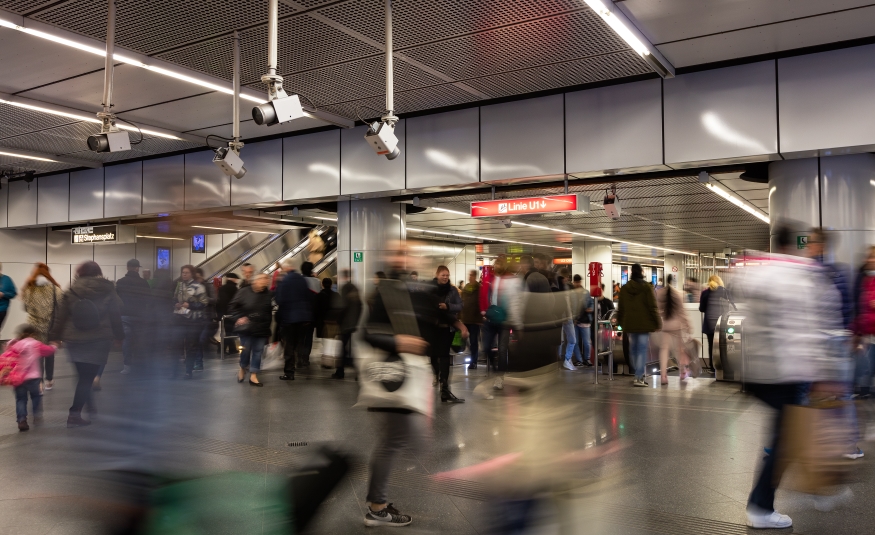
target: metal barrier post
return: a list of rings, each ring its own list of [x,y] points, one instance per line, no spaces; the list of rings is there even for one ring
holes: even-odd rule
[[[224,317],[226,316],[221,316],[219,321],[220,325],[220,331],[219,329],[220,337],[220,360],[225,360],[225,326]]]
[[[594,367],[594,384],[597,385],[599,384],[598,378],[599,374],[600,354],[598,343],[598,327],[599,323],[596,308],[598,305],[594,299],[593,316],[594,321],[592,322],[593,338],[593,353],[595,362],[593,363]]]

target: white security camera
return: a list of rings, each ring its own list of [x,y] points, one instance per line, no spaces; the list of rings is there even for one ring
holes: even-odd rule
[[[223,171],[227,175],[231,175],[238,179],[242,178],[246,174],[246,170],[244,166],[244,162],[236,151],[229,147],[222,147],[217,149],[212,162]]]
[[[252,116],[255,123],[259,125],[265,125],[270,126],[281,123],[304,117],[305,115],[298,94],[294,94],[286,96],[280,96],[266,103],[257,106],[252,109]]]
[[[88,147],[92,151],[101,153],[127,151],[131,149],[129,136],[127,132],[118,130],[104,133],[93,134],[87,138]]]
[[[606,214],[613,220],[619,220],[621,213],[621,207],[619,201],[615,193],[610,193],[604,198],[603,204]]]
[[[394,125],[387,122],[375,122],[369,125],[369,128],[364,137],[375,151],[379,155],[385,155],[387,159],[394,160],[400,154],[400,150],[397,146],[398,140],[394,133]]]

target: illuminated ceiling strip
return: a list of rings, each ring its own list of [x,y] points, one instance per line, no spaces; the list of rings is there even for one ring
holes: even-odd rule
[[[163,236],[153,236],[141,235],[137,235],[138,238],[147,238],[156,239],[173,240],[186,241],[186,240],[182,238],[178,238]]]
[[[0,93],[0,102],[17,107],[68,118],[78,121],[100,124],[96,116],[84,111],[29,99],[3,93]],[[121,128],[130,131],[139,131],[146,135],[178,140],[185,140],[203,144],[203,138],[201,138],[151,126],[137,124],[140,128],[124,123],[122,118],[117,125]]]
[[[588,6],[606,22],[614,31],[620,37],[638,54],[653,67],[656,72],[664,78],[672,78],[675,74],[675,69],[671,64],[659,51],[656,47],[651,44],[626,15],[612,0],[584,0]]]
[[[0,9],[0,27],[4,27],[102,57],[106,56],[105,46],[103,42],[89,38],[24,17]],[[158,74],[229,95],[234,93],[232,84],[221,79],[181,68],[171,63],[131,51],[113,53],[113,59],[119,62],[144,69]],[[305,106],[304,113],[311,118],[331,123],[341,127],[350,128],[354,127],[354,121],[338,115]],[[261,104],[267,101],[265,96],[247,88],[241,88],[240,97],[242,99]]]
[[[694,256],[698,253],[673,249],[624,240],[613,237],[607,236],[583,233],[539,225],[535,225],[514,220],[513,224],[545,230],[566,233],[574,235],[608,241],[654,249],[675,253]]]
[[[614,252],[612,254],[616,256],[620,256],[628,258],[636,258],[643,259],[655,262],[664,261],[664,258],[652,257],[647,257],[643,256],[626,254],[621,252],[620,253]]]
[[[450,213],[467,216],[470,217],[470,213],[453,210],[444,208],[434,207],[430,207],[434,210],[435,210],[443,212]]]
[[[252,230],[233,229],[229,228],[225,228],[206,226],[197,226],[193,225],[192,228],[220,230],[231,232],[256,233],[273,234],[277,234],[277,232],[271,232]]]
[[[749,203],[735,196],[716,184],[712,183],[707,183],[706,185],[710,190],[756,217],[766,223],[770,223],[769,216],[764,213],[760,210]]]
[[[420,232],[440,235],[444,235],[457,237],[474,240],[496,241],[500,242],[527,245],[551,248],[563,250],[571,250],[571,247],[554,246],[511,240],[490,237],[460,234],[444,231],[440,231],[407,227],[407,230],[416,232]]]
[[[39,157],[35,156],[9,152],[0,151],[0,156],[12,157],[38,161],[60,163],[56,160],[43,157]]]

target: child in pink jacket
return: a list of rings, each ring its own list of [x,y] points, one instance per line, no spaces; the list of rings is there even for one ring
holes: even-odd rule
[[[41,358],[54,355],[56,348],[44,344],[35,338],[38,334],[37,330],[29,324],[22,324],[16,330],[16,338],[7,342],[6,351],[13,350],[18,354],[18,362],[16,366],[16,373],[20,372],[21,384],[13,385],[16,402],[16,415],[20,431],[27,431],[29,427],[27,421],[27,398],[29,393],[33,407],[34,421],[40,420],[42,416],[40,384],[42,373]]]

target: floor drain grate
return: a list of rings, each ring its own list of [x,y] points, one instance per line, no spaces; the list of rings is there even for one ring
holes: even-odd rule
[[[290,447],[298,447],[307,446],[308,444],[308,442],[289,442],[288,445]]]

